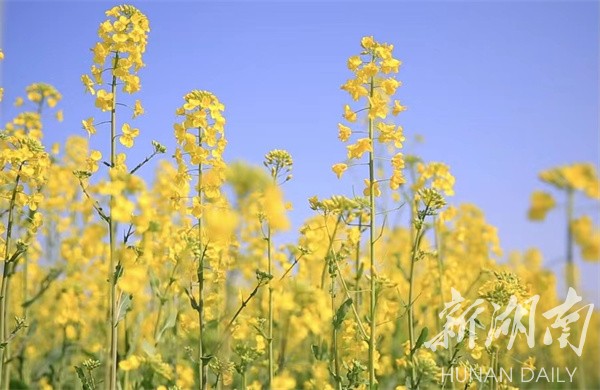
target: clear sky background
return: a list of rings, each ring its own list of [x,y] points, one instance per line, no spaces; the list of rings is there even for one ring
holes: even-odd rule
[[[149,17],[151,28],[139,95],[147,114],[135,122],[142,132],[127,160],[133,164],[151,149],[150,140],[156,139],[174,150],[173,123],[184,94],[193,89],[206,89],[215,93],[226,105],[228,147],[224,157],[260,163],[265,153],[274,148],[287,148],[295,158],[294,179],[284,187],[295,208],[290,214],[296,228],[310,214],[307,198],[313,195],[351,194],[351,180],[338,181],[329,167],[345,158],[345,147],[336,138],[343,105],[351,100],[339,87],[352,75],[346,68],[346,58],[359,52],[360,37],[368,35],[395,45],[395,55],[404,62],[399,77],[404,83],[397,96],[410,108],[398,118],[409,139],[418,134],[425,136],[425,144],[407,143],[407,151],[421,155],[425,160],[447,162],[457,179],[453,203],[472,202],[484,210],[489,222],[498,227],[504,252],[541,247],[547,266],[557,272],[563,272],[565,236],[564,199],[543,224],[530,222],[525,218],[532,190],[548,188],[536,178],[540,171],[557,165],[585,161],[599,164],[599,37],[599,2],[515,2],[326,2],[191,2],[132,2]],[[80,121],[90,116],[102,119],[91,95],[84,95],[79,75],[89,72],[98,24],[105,19],[104,12],[118,2],[28,2],[14,0],[4,1],[4,15],[0,23],[6,59],[1,67],[5,98],[0,108],[1,122],[7,122],[17,110],[11,104],[30,82],[51,82],[63,95],[64,123],[46,122],[45,143],[64,141],[69,134],[85,134]],[[583,264],[584,286],[580,290],[591,300],[599,304],[599,266]],[[594,214],[598,223],[598,204],[579,198],[577,210]],[[93,147],[104,147],[96,135]]]

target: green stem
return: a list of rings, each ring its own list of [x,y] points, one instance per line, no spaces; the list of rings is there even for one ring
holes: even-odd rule
[[[376,302],[375,279],[375,257],[374,253],[375,247],[375,220],[376,216],[375,209],[374,184],[375,177],[374,172],[374,138],[373,119],[369,118],[368,125],[368,134],[372,147],[369,153],[369,220],[369,246],[370,282],[370,296],[369,319],[370,333],[369,338],[368,359],[369,381],[369,389],[375,389],[375,363],[374,359],[376,344]],[[374,92],[374,81],[372,76],[370,82],[370,88],[369,95],[372,99]]]
[[[334,324],[332,328],[332,349],[331,360],[333,360],[335,377],[336,387],[338,390],[342,390],[342,385],[340,369],[340,363],[339,358],[337,330]],[[331,295],[331,302],[332,316],[335,316],[336,312],[335,301],[335,281],[336,273],[332,271],[331,276]],[[335,262],[335,259],[330,260]]]
[[[570,287],[577,290],[577,282],[574,258],[574,242],[572,224],[574,217],[574,190],[568,187],[567,192],[567,205],[566,209],[567,229],[567,235],[566,262],[567,264],[565,272],[566,274],[567,292]],[[582,390],[586,388],[585,368],[582,360],[571,357],[571,361],[578,369],[580,373],[577,380],[578,388]],[[571,337],[576,341],[579,337],[579,331],[577,328],[573,328]]]
[[[361,241],[360,237],[362,236],[362,215],[360,215],[358,219],[359,238],[357,241],[355,253],[355,300],[355,304],[358,311],[361,299],[361,294],[359,286],[360,284],[361,275],[359,274],[360,270],[360,245]]]
[[[411,258],[409,276],[408,314],[408,320],[409,342],[410,350],[413,351],[415,343],[413,299],[414,291],[414,270],[417,257],[423,235],[423,226],[425,217],[430,205],[426,205],[425,209],[419,218],[417,228],[414,239],[414,242],[411,253]],[[410,381],[411,389],[415,388],[416,380],[416,371],[414,353],[411,353],[411,383]],[[415,209],[418,206],[414,205]],[[414,209],[413,214],[414,216]]]
[[[116,232],[117,226],[112,217],[112,208],[115,196],[111,195],[109,202],[109,213],[108,217],[110,254],[109,273],[110,290],[109,297],[110,312],[109,329],[109,344],[110,362],[107,368],[109,389],[115,389],[117,384],[117,348],[118,337],[116,324],[117,312],[116,289],[117,280],[115,275],[116,257]],[[113,74],[111,83],[112,103],[110,118],[111,137],[110,138],[110,169],[113,169],[116,162],[116,147],[115,143],[116,131],[116,93],[117,77]],[[115,54],[115,69],[119,59],[118,52]],[[112,176],[109,175],[112,183]]]
[[[331,235],[329,233],[328,228],[327,230],[328,238],[328,246],[325,254],[331,254],[333,246],[334,239],[337,233],[337,231],[342,220],[342,215],[340,214],[337,219]],[[320,288],[324,290],[325,284],[325,278],[327,271],[329,265],[327,261],[324,261],[324,265],[321,276],[321,283]],[[327,218],[325,216],[324,221],[325,228],[327,228]]]
[[[201,390],[205,389],[207,378],[207,366],[204,362],[204,314],[203,310],[204,302],[204,258],[205,250],[202,239],[203,228],[202,215],[197,220],[197,228],[199,251],[200,256],[198,260],[197,275],[199,285],[198,290],[198,315],[199,329],[198,352],[198,364],[199,386]],[[198,166],[198,183],[197,194],[200,210],[203,206],[202,183],[202,166],[201,162]],[[199,128],[198,138],[200,144],[202,141],[202,130]]]
[[[268,383],[270,389],[272,385],[274,377],[274,365],[273,342],[273,289],[271,284],[269,280],[268,291],[268,336],[267,340],[268,344],[268,371],[269,379]],[[271,254],[272,250],[271,235],[271,229],[270,224],[267,228],[267,248],[268,270],[268,274],[272,276],[272,258]]]
[[[359,314],[356,306],[353,300],[349,308],[351,308],[357,324],[358,326],[359,332],[362,337],[364,341],[368,341],[368,336]],[[335,268],[344,292],[346,300],[351,299],[350,291],[343,277],[342,272],[337,263],[335,261]]]
[[[566,276],[567,288],[571,287],[575,289],[576,287],[575,273],[574,271],[573,238],[572,223],[574,215],[574,210],[573,212],[574,204],[574,191],[571,189],[567,189],[567,205],[566,209],[567,231],[566,264],[567,262]]]
[[[17,194],[21,176],[20,174],[23,165],[20,165],[18,171],[15,181],[15,185],[12,192],[9,204],[9,211],[7,225],[4,253],[4,264],[0,292],[0,337],[2,342],[8,342],[1,350],[0,357],[0,389],[8,389],[10,378],[9,364],[4,363],[8,358],[10,352],[8,343],[9,333],[7,326],[8,314],[8,295],[9,291],[8,287],[13,265],[9,257],[9,253],[12,236],[12,231],[14,219],[14,211]]]

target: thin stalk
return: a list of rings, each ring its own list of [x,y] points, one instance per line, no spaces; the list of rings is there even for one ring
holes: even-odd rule
[[[364,341],[368,341],[368,336],[356,307],[355,303],[353,301],[350,305],[357,324],[358,326],[359,332],[362,337]],[[337,274],[340,280],[343,290],[346,299],[351,299],[350,291],[344,279],[339,265],[335,262],[335,266]]]
[[[572,223],[574,214],[574,204],[574,193],[572,189],[567,189],[567,207],[566,205],[567,233],[566,260],[567,265],[566,276],[567,288],[570,287],[576,288],[576,283],[574,270],[573,239]]]
[[[17,192],[20,181],[20,173],[23,165],[21,165],[16,176],[15,183],[9,204],[8,218],[7,225],[4,253],[4,264],[1,283],[0,298],[0,336],[3,342],[8,340],[9,334],[7,326],[8,312],[8,287],[11,270],[12,262],[9,257],[9,253],[12,236],[12,231],[14,219],[14,210]],[[8,342],[0,354],[0,388],[7,389],[10,379],[9,364],[3,364],[8,357],[10,352]]]
[[[251,300],[255,297],[259,289],[264,285],[264,281],[259,281],[253,290],[247,298],[243,300],[235,313],[225,327],[222,333],[223,335],[221,339],[214,350],[213,356],[217,354],[221,347],[228,338],[229,336],[229,331],[238,317],[247,306]]]
[[[577,284],[574,260],[574,244],[572,224],[574,217],[574,190],[568,187],[567,192],[566,218],[567,226],[567,231],[566,264],[567,262],[566,271],[566,276],[567,290],[571,287],[576,290]],[[571,361],[576,360],[574,363],[581,373],[578,377],[578,389],[585,389],[586,385],[584,367],[582,360],[570,358]],[[576,340],[579,338],[579,330],[574,326],[571,337]]]
[[[273,289],[271,284],[269,281],[268,290],[268,332],[267,336],[268,348],[268,371],[269,379],[268,383],[270,389],[273,383],[274,375],[274,365],[273,342]],[[268,274],[272,276],[272,257],[271,228],[269,224],[267,227],[267,238],[266,236],[267,246]]]
[[[23,267],[22,276],[23,274],[22,298],[23,302],[27,302],[29,299],[29,292],[28,294],[29,287],[28,283],[29,271],[29,265],[28,256],[25,256],[23,260]],[[21,373],[21,379],[24,380],[23,373],[26,372],[26,361],[25,357],[26,345],[26,339],[24,339],[22,348],[20,369]],[[22,306],[22,317],[26,319],[28,318],[28,306]]]
[[[326,252],[328,254],[332,252],[334,238],[337,233],[338,228],[342,219],[342,215],[340,214],[337,219],[333,230],[330,236],[327,226],[327,219],[325,216],[324,220],[325,228],[327,229],[328,239],[328,246]],[[328,267],[327,261],[325,261],[321,276],[321,283],[320,288],[323,289],[325,288],[325,278]]]
[[[155,324],[154,331],[155,346],[157,346],[158,342],[157,340],[159,331],[160,320],[162,315],[163,308],[167,300],[164,297],[168,292],[170,288],[175,281],[174,274],[177,268],[178,264],[177,262],[171,271],[171,274],[169,278],[169,281],[164,291],[164,295],[159,297],[159,307]]]
[[[204,362],[204,315],[203,311],[204,301],[204,260],[205,248],[203,247],[202,236],[203,231],[202,214],[197,220],[197,228],[199,251],[200,256],[198,260],[197,274],[198,282],[198,305],[197,309],[198,313],[199,330],[198,351],[198,364],[199,386],[200,389],[205,389],[207,378],[207,366]],[[198,166],[198,185],[197,192],[199,206],[202,210],[203,205],[202,186],[202,165],[201,162]],[[202,143],[202,131],[199,127],[198,132],[199,143]]]
[[[438,270],[438,286],[440,294],[441,310],[445,302],[444,293],[443,272],[444,274],[443,257],[443,250],[442,241],[439,229],[437,225],[437,219],[438,218],[434,217],[434,234],[436,253],[437,264]],[[435,316],[437,317],[439,321],[439,317]]]
[[[411,253],[411,258],[409,276],[408,314],[408,320],[409,340],[410,350],[413,351],[415,343],[413,308],[414,282],[414,271],[417,253],[418,253],[423,235],[423,226],[425,217],[430,205],[426,205],[425,210],[419,218],[414,242]],[[415,388],[416,378],[416,371],[414,353],[411,353],[411,388]]]
[[[444,307],[445,300],[444,293],[444,285],[443,280],[444,276],[443,253],[443,244],[438,223],[437,217],[434,217],[434,233],[435,245],[437,256],[438,278],[438,282],[440,301],[440,307],[437,312],[442,312]],[[454,353],[452,343],[450,342],[447,355],[449,360],[451,361]],[[440,318],[437,316],[435,316],[437,329],[441,329],[442,326],[440,322]],[[442,388],[445,387],[445,377],[442,386]],[[452,380],[452,388],[454,388],[454,383]]]
[[[280,334],[281,343],[280,344],[280,354],[279,352],[277,371],[279,373],[283,371],[285,365],[286,359],[286,351],[290,328],[290,318],[288,315],[287,319],[286,324],[283,330],[283,334]]]
[[[327,214],[325,214],[323,219],[326,232],[328,239],[328,246],[326,252],[326,257],[324,260],[324,265],[321,276],[321,283],[320,287],[323,291],[325,287],[325,277],[329,268],[330,275],[333,284],[333,277],[335,277],[335,274],[331,275],[331,264],[327,257],[335,258],[335,251],[333,245],[338,228],[342,220],[342,214],[339,214],[336,220],[332,233],[330,233],[327,223]],[[319,351],[323,347],[324,339],[322,336],[319,336]],[[334,305],[333,296],[332,297],[332,315],[336,314]],[[330,294],[333,295],[333,287],[331,287]],[[330,365],[333,354],[330,354]],[[337,269],[337,263],[335,263],[335,264]],[[332,345],[333,348],[333,342]]]
[[[357,241],[355,253],[355,291],[356,289],[355,298],[355,304],[358,311],[359,307],[361,298],[361,292],[359,287],[361,275],[359,275],[360,269],[360,253],[361,245],[360,247],[361,241],[360,237],[362,234],[362,215],[360,215],[358,220],[359,238]]]
[[[336,387],[338,390],[342,390],[342,386],[340,366],[339,357],[338,342],[337,331],[335,324],[332,328],[332,349],[331,360],[333,361],[335,377]],[[332,271],[331,276],[331,285],[330,283],[331,291],[331,301],[332,317],[336,315],[335,300],[335,281],[336,273]],[[332,261],[336,261],[333,258]]]
[[[375,365],[374,358],[375,354],[376,320],[375,316],[376,306],[375,275],[375,258],[374,254],[375,244],[375,220],[376,216],[375,209],[374,186],[375,175],[374,174],[374,150],[372,146],[369,157],[369,215],[370,219],[369,224],[369,243],[370,281],[370,296],[369,319],[370,333],[368,342],[369,346],[368,353],[369,389],[374,389],[376,380],[375,375]],[[371,145],[374,145],[374,138],[373,119],[369,118],[368,125],[368,134]],[[369,95],[372,99],[374,91],[374,81],[372,76],[370,82],[370,88]]]
[[[112,217],[112,207],[115,197],[111,194],[109,202],[109,212],[108,216],[110,257],[109,264],[109,279],[110,284],[109,303],[110,316],[109,323],[109,349],[110,362],[107,368],[109,389],[115,389],[117,382],[117,347],[118,337],[116,323],[117,314],[116,285],[117,282],[115,273],[116,259],[116,232],[117,226]],[[116,147],[115,143],[116,131],[116,94],[117,78],[113,73],[111,85],[111,92],[113,97],[110,118],[111,137],[110,140],[110,168],[113,169],[116,161]],[[118,52],[115,56],[115,69],[119,59]],[[109,174],[112,183],[112,175]]]
[[[23,269],[22,274],[23,278],[22,293],[22,298],[23,302],[29,302],[29,283],[28,285],[29,277],[29,264],[28,257],[25,252],[23,259]],[[20,371],[20,379],[24,381],[27,376],[28,378],[28,368],[26,356],[27,344],[27,338],[25,337],[20,348],[20,353],[18,357],[20,364],[19,373]],[[22,317],[26,319],[28,318],[28,305],[22,305],[23,310]],[[29,243],[32,238],[32,234],[28,229],[27,234],[26,243]],[[28,217],[28,220],[32,220],[35,212],[30,209]],[[41,113],[41,104],[38,109],[38,113]],[[38,192],[41,192],[41,188],[38,188]]]

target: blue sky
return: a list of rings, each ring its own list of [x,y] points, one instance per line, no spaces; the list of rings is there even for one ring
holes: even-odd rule
[[[297,227],[309,213],[307,198],[313,195],[351,194],[351,180],[337,181],[329,166],[344,159],[345,148],[336,138],[343,105],[350,99],[339,87],[351,75],[345,66],[347,57],[358,53],[360,38],[366,34],[395,45],[395,55],[403,61],[399,77],[404,83],[397,96],[410,108],[399,118],[408,138],[421,133],[426,141],[423,145],[407,144],[407,151],[420,154],[426,160],[447,162],[457,178],[454,203],[473,202],[484,210],[490,223],[498,227],[504,252],[540,246],[549,267],[558,272],[562,269],[564,248],[564,209],[555,210],[544,224],[527,222],[526,213],[531,192],[545,187],[536,179],[539,171],[556,165],[582,161],[599,163],[598,2],[324,2],[146,2],[133,2],[149,17],[151,28],[139,95],[148,114],[136,121],[142,132],[128,160],[133,163],[150,150],[150,140],[155,139],[174,149],[172,125],[183,95],[191,89],[206,89],[215,93],[226,105],[228,147],[225,158],[260,163],[265,153],[273,148],[288,148],[295,160],[294,179],[285,185],[288,198],[295,204],[292,219]],[[29,83],[41,81],[55,85],[64,95],[65,122],[46,125],[45,141],[49,145],[74,133],[83,134],[80,121],[90,116],[101,118],[90,95],[84,95],[79,77],[89,71],[98,23],[104,20],[103,12],[118,2],[29,2],[10,0],[4,3],[4,17],[0,20],[5,56],[1,80],[6,96],[0,114],[3,123],[16,112],[11,103]],[[598,303],[598,266],[585,266],[585,294]],[[598,204],[578,198],[579,211],[598,214]],[[104,147],[95,136],[95,147]]]

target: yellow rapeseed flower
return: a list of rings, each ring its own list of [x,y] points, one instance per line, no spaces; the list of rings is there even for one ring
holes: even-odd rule
[[[362,138],[357,140],[355,144],[349,145],[347,147],[348,152],[347,155],[349,159],[360,159],[364,153],[373,151],[371,140],[368,138]]]
[[[339,164],[334,164],[332,167],[333,172],[337,175],[338,179],[341,178],[342,175],[347,169],[348,168],[346,164],[342,163],[337,163]]]
[[[350,137],[352,133],[351,129],[343,124],[339,123],[338,126],[339,131],[338,133],[338,137],[342,142],[346,142]]]

